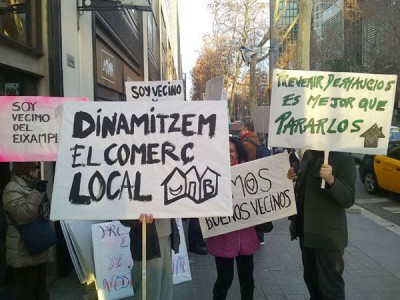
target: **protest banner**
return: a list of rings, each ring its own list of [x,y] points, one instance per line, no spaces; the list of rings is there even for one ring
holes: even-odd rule
[[[133,266],[133,262],[130,251],[130,240],[129,236],[130,228],[123,226],[119,221],[92,224],[93,255],[94,257],[96,286],[99,299],[120,299],[133,296],[131,271]]]
[[[185,237],[183,224],[182,219],[178,218],[180,219],[175,219],[178,228],[180,239],[179,252],[175,253],[172,249],[172,261],[173,283],[174,285],[177,284],[189,281],[192,279],[191,274],[188,255],[187,250]]]
[[[44,161],[56,161],[63,103],[67,101],[87,101],[87,98],[80,98],[29,96],[0,96],[0,141],[0,162]]]
[[[252,109],[252,114],[254,129],[255,132],[259,132],[264,134],[269,132],[269,127],[270,107],[271,106],[253,106]]]
[[[224,215],[232,215],[232,208],[228,140],[228,123],[225,103],[218,101],[181,103],[181,101],[153,102],[145,101],[112,103],[102,102],[69,102],[64,105],[60,145],[57,159],[51,216],[51,220],[68,219],[76,220],[113,219],[138,219],[141,212],[151,212],[155,218],[190,217]]]
[[[224,97],[224,75],[217,77],[211,79],[206,82],[206,87],[204,95],[204,100],[222,100]]]
[[[269,146],[292,148],[300,148],[317,150],[351,152],[374,154],[386,154],[394,102],[397,79],[397,75],[368,74],[337,72],[307,71],[299,71],[275,69],[272,84],[272,97],[269,130]]]
[[[150,100],[154,102],[161,101],[167,101],[171,100],[173,101],[184,100],[184,88],[182,80],[171,80],[169,81],[129,81],[125,82],[125,86],[126,94],[127,101],[140,100],[148,101]]]
[[[208,217],[199,219],[204,238],[219,235],[270,221],[271,221],[297,214],[293,188],[293,182],[287,178],[287,174],[289,167],[289,159],[286,152],[231,167],[233,207],[233,214],[227,217],[223,216],[219,217]]]
[[[179,231],[180,239],[179,251],[176,254],[172,249],[172,261],[173,283],[176,284],[184,282],[191,280],[191,276],[189,263],[184,233],[181,219],[175,219]],[[174,84],[174,82],[166,81],[153,81],[149,83],[153,84],[152,85],[153,91],[157,91],[157,88],[164,87],[164,89],[169,85]],[[142,82],[138,82],[136,87],[136,83],[126,83],[128,88],[132,90],[144,90],[147,84]],[[180,93],[180,97],[174,97],[174,94],[170,97],[164,97],[159,100],[163,100],[161,101],[170,100],[179,100],[184,101],[184,93]],[[137,96],[137,99],[131,99],[134,100],[140,100],[145,101],[154,100],[153,98],[147,97],[142,98]],[[183,86],[183,82],[176,81],[176,87]],[[146,269],[144,264],[142,264],[143,272]],[[142,247],[145,247],[143,240],[142,241]],[[142,259],[145,260],[144,256]]]
[[[94,255],[96,285],[99,299],[118,299],[133,296],[131,271],[134,263],[131,257],[130,248],[130,238],[129,236],[130,228],[124,226],[118,221],[94,224],[92,224],[93,255]],[[173,285],[191,280],[191,276],[189,263],[182,223],[182,219],[175,219],[179,230],[180,238],[180,242],[179,253],[175,253],[172,249],[172,259]]]

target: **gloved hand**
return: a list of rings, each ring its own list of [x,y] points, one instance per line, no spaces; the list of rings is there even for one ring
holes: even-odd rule
[[[49,182],[46,180],[41,180],[37,182],[35,188],[38,191],[42,193],[46,192],[47,188],[46,184]]]

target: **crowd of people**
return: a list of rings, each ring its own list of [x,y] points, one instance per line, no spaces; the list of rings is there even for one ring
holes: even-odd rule
[[[344,267],[343,254],[348,241],[347,225],[345,209],[353,205],[355,200],[355,166],[352,157],[348,153],[330,152],[328,163],[324,163],[324,152],[307,150],[299,163],[292,149],[287,149],[291,156],[290,161],[291,165],[286,177],[294,182],[297,210],[297,215],[291,216],[290,234],[293,240],[299,239],[304,271],[304,279],[312,299],[345,299],[345,292],[343,276]],[[48,250],[36,255],[30,255],[25,248],[18,231],[10,219],[14,219],[19,224],[27,223],[44,213],[43,206],[47,183],[38,179],[39,165],[35,163],[14,163],[11,180],[2,193],[2,199],[8,225],[6,243],[7,262],[14,270],[17,299],[49,299],[46,283],[46,274],[47,264],[52,258]],[[234,265],[235,259],[240,286],[241,299],[245,300],[253,299],[254,284],[253,271],[253,255],[264,242],[264,233],[251,227],[204,239],[202,237],[198,219],[189,219],[189,251],[202,255],[210,254],[214,256],[217,276],[213,289],[213,299],[226,299],[234,277]],[[138,220],[121,220],[122,225],[130,227],[131,251],[132,258],[135,262],[132,270],[134,299],[141,299],[142,291],[141,281],[142,267],[142,225],[144,221],[147,225],[146,235],[147,281],[147,298],[151,300],[161,300],[173,299],[171,248],[177,253],[179,248],[179,234],[174,219],[153,219],[153,215],[143,213]],[[244,123],[240,128],[239,138],[229,137],[230,166],[256,159],[259,140],[252,123]],[[321,189],[321,179],[326,183]]]

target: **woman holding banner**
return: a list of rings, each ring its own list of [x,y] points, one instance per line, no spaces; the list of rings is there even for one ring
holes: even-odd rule
[[[3,203],[8,225],[6,240],[6,262],[13,268],[16,288],[16,299],[32,299],[45,300],[49,299],[49,293],[46,285],[47,269],[47,264],[52,258],[49,250],[46,250],[36,255],[30,255],[24,245],[17,229],[12,223],[25,224],[37,219],[41,215],[48,213],[44,199],[46,188],[46,181],[38,180],[38,176],[40,165],[34,162],[18,162],[13,164],[13,175],[3,192]]]
[[[232,283],[234,275],[234,261],[236,257],[236,260],[242,300],[248,300],[253,299],[254,284],[253,271],[254,267],[253,260],[253,255],[260,247],[258,238],[254,227],[247,228],[208,238],[207,241],[207,249],[209,253],[215,256],[216,267],[218,276],[213,289],[213,300],[226,299],[228,291]],[[230,137],[230,162],[231,166],[239,164],[247,161],[247,153],[242,143],[237,139]]]

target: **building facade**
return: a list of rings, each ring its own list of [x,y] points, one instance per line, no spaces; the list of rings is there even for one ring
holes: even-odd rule
[[[399,64],[400,60],[400,39],[397,33],[400,28],[400,21],[398,17],[400,10],[400,1],[396,0],[371,1],[359,0],[342,0],[326,1],[318,0],[314,2],[313,23],[312,31],[314,38],[312,68],[318,70],[345,71],[384,74],[400,74]],[[392,124],[400,126],[399,107],[399,87],[396,96]]]
[[[150,11],[121,7],[117,1],[108,1],[96,0],[88,1],[34,0],[8,1],[2,0],[0,8],[0,96],[14,95],[29,96],[87,97],[90,101],[126,101],[124,81],[163,80],[175,80],[182,79],[182,72],[180,50],[177,0],[146,0]],[[5,263],[5,221],[0,206],[0,287],[7,284],[8,276]],[[0,163],[0,190],[6,185],[10,178],[10,163]],[[55,162],[45,163],[45,179],[49,181],[47,193],[51,196]],[[57,265],[62,266],[63,255],[68,255],[57,250]],[[61,272],[55,265],[50,268],[55,272]]]

